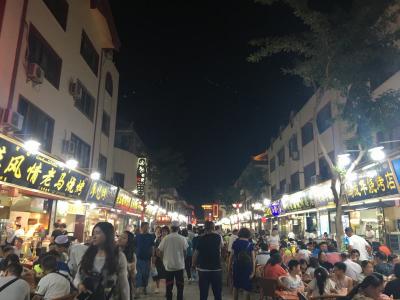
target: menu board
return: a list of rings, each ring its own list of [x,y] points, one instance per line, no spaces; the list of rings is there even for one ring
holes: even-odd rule
[[[0,135],[0,181],[13,184],[32,189],[60,196],[76,199],[84,200],[87,194],[89,185],[89,178],[85,175],[77,171],[68,168],[60,162],[42,153],[36,154],[31,153],[26,150],[23,145],[13,141]]]

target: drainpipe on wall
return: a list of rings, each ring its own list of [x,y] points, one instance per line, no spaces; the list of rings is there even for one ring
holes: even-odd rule
[[[14,95],[15,93],[16,78],[18,71],[18,69],[20,58],[22,44],[24,32],[24,26],[26,17],[28,2],[28,0],[24,0],[23,7],[20,20],[20,24],[17,43],[16,52],[11,79],[9,96],[8,98],[7,109],[11,110],[12,108]]]

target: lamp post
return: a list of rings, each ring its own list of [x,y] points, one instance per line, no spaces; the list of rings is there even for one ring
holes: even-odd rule
[[[232,205],[236,210],[238,222],[238,228],[240,228],[240,221],[239,216],[240,208],[242,207],[242,203],[233,203]]]

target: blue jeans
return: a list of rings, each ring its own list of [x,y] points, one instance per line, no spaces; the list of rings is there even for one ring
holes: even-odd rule
[[[198,271],[199,281],[200,296],[200,300],[207,300],[209,287],[211,285],[215,300],[222,300],[222,271]]]
[[[136,283],[137,288],[142,287],[146,288],[148,285],[149,278],[150,274],[150,264],[151,266],[150,260],[145,260],[137,259],[137,265],[136,263],[137,268]]]

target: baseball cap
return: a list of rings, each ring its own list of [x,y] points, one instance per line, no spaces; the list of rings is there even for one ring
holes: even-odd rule
[[[55,238],[55,244],[60,245],[64,245],[69,243],[69,240],[67,235],[60,235]]]
[[[177,221],[172,221],[171,226],[172,227],[180,227],[180,223]]]

